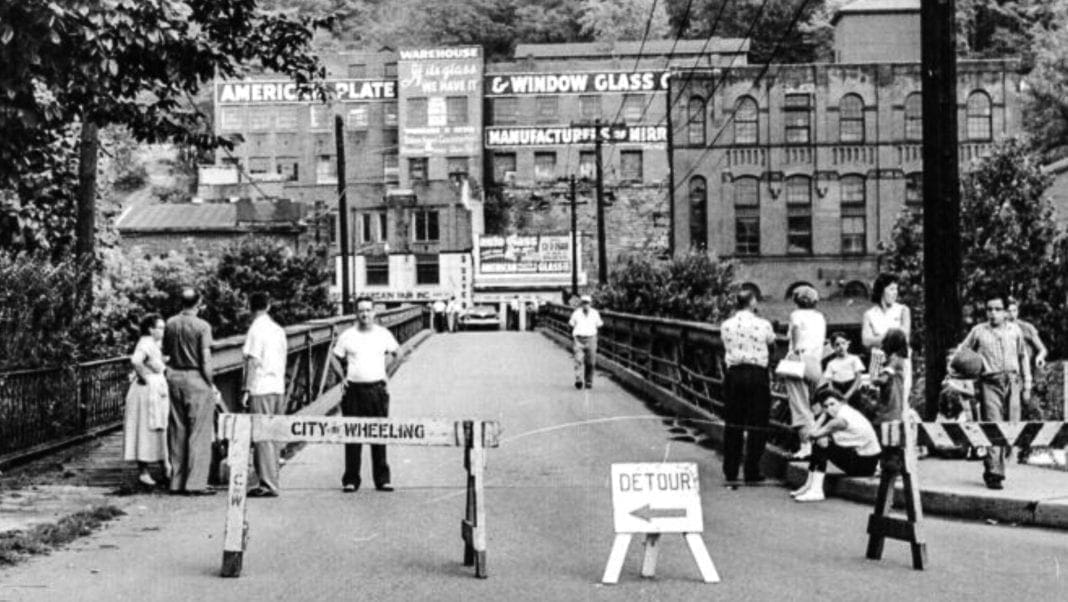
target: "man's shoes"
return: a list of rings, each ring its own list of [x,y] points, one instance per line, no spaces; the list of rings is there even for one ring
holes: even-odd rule
[[[376,490],[384,492],[393,492],[394,488],[390,483],[384,483],[386,484],[376,485]]]
[[[215,495],[216,491],[213,489],[202,489],[198,490],[186,490],[184,495],[191,496],[208,496]]]
[[[592,382],[586,382],[585,384],[585,388],[590,389],[593,387]]]
[[[988,478],[990,479],[985,479],[986,487],[992,490],[1000,490],[1004,489],[1003,479],[995,478]]]
[[[574,384],[575,389],[582,389],[583,387],[583,383],[580,381],[576,381]]]
[[[754,485],[764,483],[767,479],[764,475],[760,474],[762,475],[748,476],[745,477],[745,483],[749,485]]]
[[[263,487],[257,487],[247,492],[245,496],[252,498],[266,498],[277,497],[280,495],[276,491]]]
[[[359,486],[355,484],[351,483],[347,483],[343,485],[342,491],[346,493],[354,493],[358,490]]]

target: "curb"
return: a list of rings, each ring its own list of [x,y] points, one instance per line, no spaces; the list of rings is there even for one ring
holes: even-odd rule
[[[1068,497],[1061,501],[1022,500],[1006,497],[972,496],[941,490],[925,488],[920,474],[921,503],[924,512],[933,515],[1061,529],[1068,529]],[[716,453],[720,452],[723,436],[723,423],[716,415],[677,397],[667,390],[647,381],[638,374],[604,357],[597,357],[597,367],[609,373],[625,388],[654,405],[653,409],[662,414],[703,421],[690,427],[704,433],[715,445]],[[826,495],[874,506],[879,482],[876,477],[848,477],[832,473],[827,475],[825,489]],[[760,464],[765,475],[778,479],[791,488],[799,487],[807,479],[807,467],[802,463],[789,461],[789,453],[769,444]],[[539,328],[540,332],[556,344],[569,348],[571,340],[545,328]],[[900,481],[895,488],[894,508],[903,508],[904,494]]]

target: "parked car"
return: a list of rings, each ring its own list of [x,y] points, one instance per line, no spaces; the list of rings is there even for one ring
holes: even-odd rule
[[[476,305],[462,311],[459,317],[459,327],[464,330],[482,327],[495,328],[499,328],[500,322],[497,310],[493,305]]]

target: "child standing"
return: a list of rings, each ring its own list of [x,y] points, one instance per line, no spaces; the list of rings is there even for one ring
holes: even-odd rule
[[[886,358],[883,366],[878,375],[872,375],[872,383],[880,388],[879,404],[871,423],[877,428],[881,423],[904,419],[903,411],[907,406],[908,392],[905,385],[908,379],[907,369],[910,352],[907,338],[903,330],[891,328],[885,336],[881,348]]]
[[[865,370],[862,360],[856,355],[849,353],[850,341],[845,333],[839,331],[832,333],[830,338],[834,354],[827,364],[823,377],[829,384],[847,400],[851,398],[861,384],[861,376]]]

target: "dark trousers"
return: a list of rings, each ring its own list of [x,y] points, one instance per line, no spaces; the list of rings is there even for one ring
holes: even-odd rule
[[[372,383],[347,383],[341,404],[342,415],[346,417],[388,417],[389,395],[384,380]],[[362,444],[345,444],[345,472],[342,478],[343,485],[351,484],[359,487],[361,480],[360,476]],[[386,454],[386,445],[371,444],[372,475],[376,487],[391,483],[391,477]]]
[[[171,491],[201,491],[207,488],[212,455],[211,448],[214,432],[214,413],[213,390],[198,370],[169,370],[167,377],[171,405],[167,437],[172,470],[169,487]]]
[[[848,476],[869,476],[874,475],[880,457],[879,454],[868,456],[862,456],[858,454],[856,448],[841,447],[834,442],[833,438],[828,438],[828,445],[824,447],[819,445],[813,445],[810,461],[809,470],[816,472],[826,472],[828,463],[833,463]]]
[[[760,461],[766,445],[770,406],[770,384],[767,367],[743,364],[728,367],[724,382],[725,411],[724,416],[725,421],[723,470],[727,480],[736,481],[742,458],[743,438],[745,438],[745,461],[744,472],[747,479],[754,479],[760,477]]]

